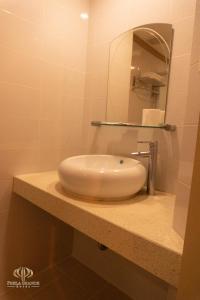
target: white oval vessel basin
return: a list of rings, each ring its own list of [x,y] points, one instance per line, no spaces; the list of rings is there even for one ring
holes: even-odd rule
[[[146,169],[139,161],[129,158],[119,156],[105,155],[82,155],[68,158],[61,162],[58,169],[59,178],[62,185],[66,190],[80,195],[105,199],[128,197],[138,192],[143,187],[146,180]]]

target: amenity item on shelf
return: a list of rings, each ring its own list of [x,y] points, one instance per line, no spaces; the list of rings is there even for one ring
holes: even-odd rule
[[[158,109],[143,109],[142,121],[142,125],[146,125],[153,126],[160,125],[164,123],[164,117],[165,111]]]

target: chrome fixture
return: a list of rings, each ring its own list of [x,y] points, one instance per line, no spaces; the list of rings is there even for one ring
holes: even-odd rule
[[[126,127],[143,128],[148,128],[163,129],[167,131],[175,131],[176,129],[176,125],[166,124],[162,124],[157,126],[145,125],[140,125],[131,123],[117,122],[98,121],[91,121],[91,125],[94,126],[100,127],[101,126],[113,126]]]
[[[158,143],[157,141],[153,142],[149,141],[138,141],[139,144],[148,144],[149,146],[149,151],[138,152],[134,152],[130,154],[135,157],[148,158],[148,169],[147,188],[147,193],[151,195],[154,195],[155,193],[155,179],[156,175],[157,157],[158,147]]]

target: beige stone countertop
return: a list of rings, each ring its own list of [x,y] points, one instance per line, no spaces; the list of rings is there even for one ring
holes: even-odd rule
[[[57,172],[46,172],[22,175],[14,177],[14,182],[13,191],[24,198],[68,224],[97,241],[104,244],[117,253],[158,277],[172,285],[177,286],[180,270],[183,241],[177,233],[173,230],[172,225],[175,196],[170,194],[157,192],[155,196],[149,196],[143,193],[137,195],[131,199],[117,202],[90,201],[77,196],[65,193],[60,185]]]

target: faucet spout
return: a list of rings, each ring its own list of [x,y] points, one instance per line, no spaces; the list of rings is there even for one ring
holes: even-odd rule
[[[151,195],[154,195],[155,193],[155,183],[156,175],[157,159],[158,147],[158,143],[157,141],[153,142],[145,141],[140,141],[137,143],[145,144],[143,143],[149,144],[149,151],[143,152],[135,152],[131,153],[131,155],[137,157],[148,158],[148,170],[147,187],[147,193]]]

